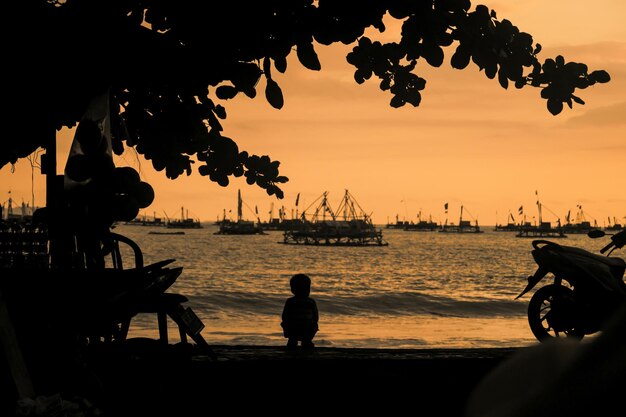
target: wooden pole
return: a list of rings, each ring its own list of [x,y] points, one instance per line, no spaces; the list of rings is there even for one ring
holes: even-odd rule
[[[51,268],[56,268],[59,262],[58,249],[59,251],[58,232],[57,220],[58,216],[57,175],[56,144],[56,131],[53,126],[49,131],[48,135],[45,139],[45,153],[42,157],[42,172],[46,177],[46,205],[48,220],[48,236],[49,242],[50,264]]]

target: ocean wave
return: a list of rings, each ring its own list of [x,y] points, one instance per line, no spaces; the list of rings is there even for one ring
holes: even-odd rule
[[[349,296],[335,296],[321,295],[313,297],[316,301],[321,314],[328,315],[400,316],[423,315],[430,315],[446,317],[507,317],[522,316],[526,314],[526,304],[518,301],[482,298],[470,299],[456,299],[448,297],[414,292],[404,293],[383,293]],[[241,292],[231,292],[222,291],[196,296],[190,300],[191,305],[208,315],[231,314],[280,315],[286,298],[277,294],[253,294]]]

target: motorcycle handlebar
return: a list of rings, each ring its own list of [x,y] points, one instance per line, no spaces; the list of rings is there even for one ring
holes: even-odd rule
[[[626,246],[626,229],[625,229],[611,237],[611,239],[613,243],[617,248],[622,248],[625,244]]]
[[[604,247],[605,248],[600,249],[600,253],[602,253],[603,254],[613,246],[614,246],[614,243],[612,242],[610,243]]]
[[[624,246],[626,243],[626,230],[624,230],[616,234],[611,237],[611,242],[606,246],[600,250],[600,253],[604,253],[612,247],[615,246],[616,248],[620,248]]]

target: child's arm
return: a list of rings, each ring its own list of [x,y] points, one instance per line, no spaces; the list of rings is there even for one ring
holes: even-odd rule
[[[290,313],[290,306],[291,304],[288,299],[285,303],[284,306],[281,318],[282,318],[282,322],[281,325],[287,321],[285,320],[289,317]]]
[[[314,317],[313,319],[315,324],[317,324],[319,320],[319,314],[317,306],[315,300],[312,299],[312,301],[314,309],[313,308]]]

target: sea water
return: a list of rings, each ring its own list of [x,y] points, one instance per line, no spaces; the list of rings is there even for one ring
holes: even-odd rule
[[[218,226],[205,223],[204,228],[186,230],[184,235],[149,234],[165,228],[121,225],[114,230],[132,239],[142,248],[146,264],[173,258],[173,266],[183,266],[183,272],[168,291],[183,294],[190,300],[186,303],[206,325],[201,333],[210,345],[285,345],[280,320],[284,301],[290,296],[289,279],[294,273],[307,273],[312,279],[311,297],[316,300],[320,313],[319,331],[314,340],[317,346],[373,348],[429,348],[518,347],[537,343],[528,326],[525,310],[533,291],[516,301],[515,299],[537,267],[531,256],[532,239],[516,237],[514,232],[495,232],[492,227],[483,227],[484,234],[420,232],[381,228],[388,246],[344,247],[292,245],[282,244],[282,231],[267,231],[265,235],[215,235]],[[130,336],[156,337],[158,332],[155,315],[141,313],[131,323]],[[564,239],[553,239],[560,244],[582,247],[597,253],[607,239],[593,240],[584,235],[570,235]],[[174,325],[170,322],[172,338],[177,336]]]

